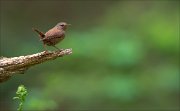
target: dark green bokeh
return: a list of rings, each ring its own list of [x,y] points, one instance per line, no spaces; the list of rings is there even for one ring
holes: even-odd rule
[[[0,85],[1,91],[0,102],[3,110],[16,110],[17,104],[11,100],[19,84],[23,84],[27,87],[29,94],[24,105],[24,109],[29,110],[65,110],[69,111],[76,110],[127,110],[133,110],[137,109],[146,110],[178,110],[180,102],[179,97],[180,90],[179,85],[179,61],[178,57],[179,53],[179,1],[100,1],[85,1],[81,0],[63,1],[4,1],[1,1],[1,56],[11,57],[36,53],[44,50],[38,36],[30,28],[35,27],[44,32],[53,27],[57,23],[61,21],[65,21],[72,24],[67,31],[65,40],[56,46],[60,48],[73,48],[73,54],[34,67],[30,69],[23,75],[18,75],[14,76],[8,81]],[[49,50],[55,50],[51,47],[48,47]]]

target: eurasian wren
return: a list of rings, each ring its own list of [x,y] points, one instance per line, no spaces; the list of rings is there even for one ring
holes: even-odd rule
[[[45,33],[45,34],[40,31],[37,29],[33,28],[33,30],[39,34],[40,39],[43,43],[43,45],[46,51],[46,45],[55,47],[55,48],[59,50],[59,48],[55,46],[56,44],[62,41],[65,37],[65,30],[66,30],[68,25],[71,25],[66,23],[66,22],[61,22],[59,23],[54,27]]]

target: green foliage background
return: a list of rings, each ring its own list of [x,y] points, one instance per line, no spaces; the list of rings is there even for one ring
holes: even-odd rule
[[[29,94],[24,105],[24,109],[29,110],[65,110],[69,111],[76,110],[115,110],[149,110],[162,110],[166,109],[171,110],[178,110],[180,102],[179,73],[179,1],[132,1],[92,1],[88,0],[48,1],[44,0],[36,1],[9,1],[1,0],[1,53],[0,55],[10,57],[15,56],[26,55],[36,53],[44,50],[38,36],[30,28],[35,27],[45,32],[61,21],[65,21],[72,24],[67,31],[65,40],[56,46],[60,48],[73,48],[73,54],[59,59],[36,66],[30,69],[23,75],[17,75],[12,77],[9,81],[5,82],[0,85],[0,109],[9,111],[16,110],[17,104],[11,98],[13,97],[19,84],[23,84],[27,87]],[[50,51],[55,49],[48,46]]]

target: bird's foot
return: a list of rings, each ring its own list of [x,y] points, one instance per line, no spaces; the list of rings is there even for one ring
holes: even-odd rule
[[[60,52],[64,50],[65,49],[58,49],[59,52],[60,50]]]
[[[43,50],[44,54],[48,54],[49,52],[50,51],[46,50],[44,52]]]

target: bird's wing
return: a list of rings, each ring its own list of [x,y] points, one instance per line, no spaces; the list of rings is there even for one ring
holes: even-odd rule
[[[65,32],[64,31],[53,28],[51,29],[47,32],[45,34],[45,38],[41,39],[44,40],[46,40],[56,38],[62,38],[60,37],[64,36]]]

